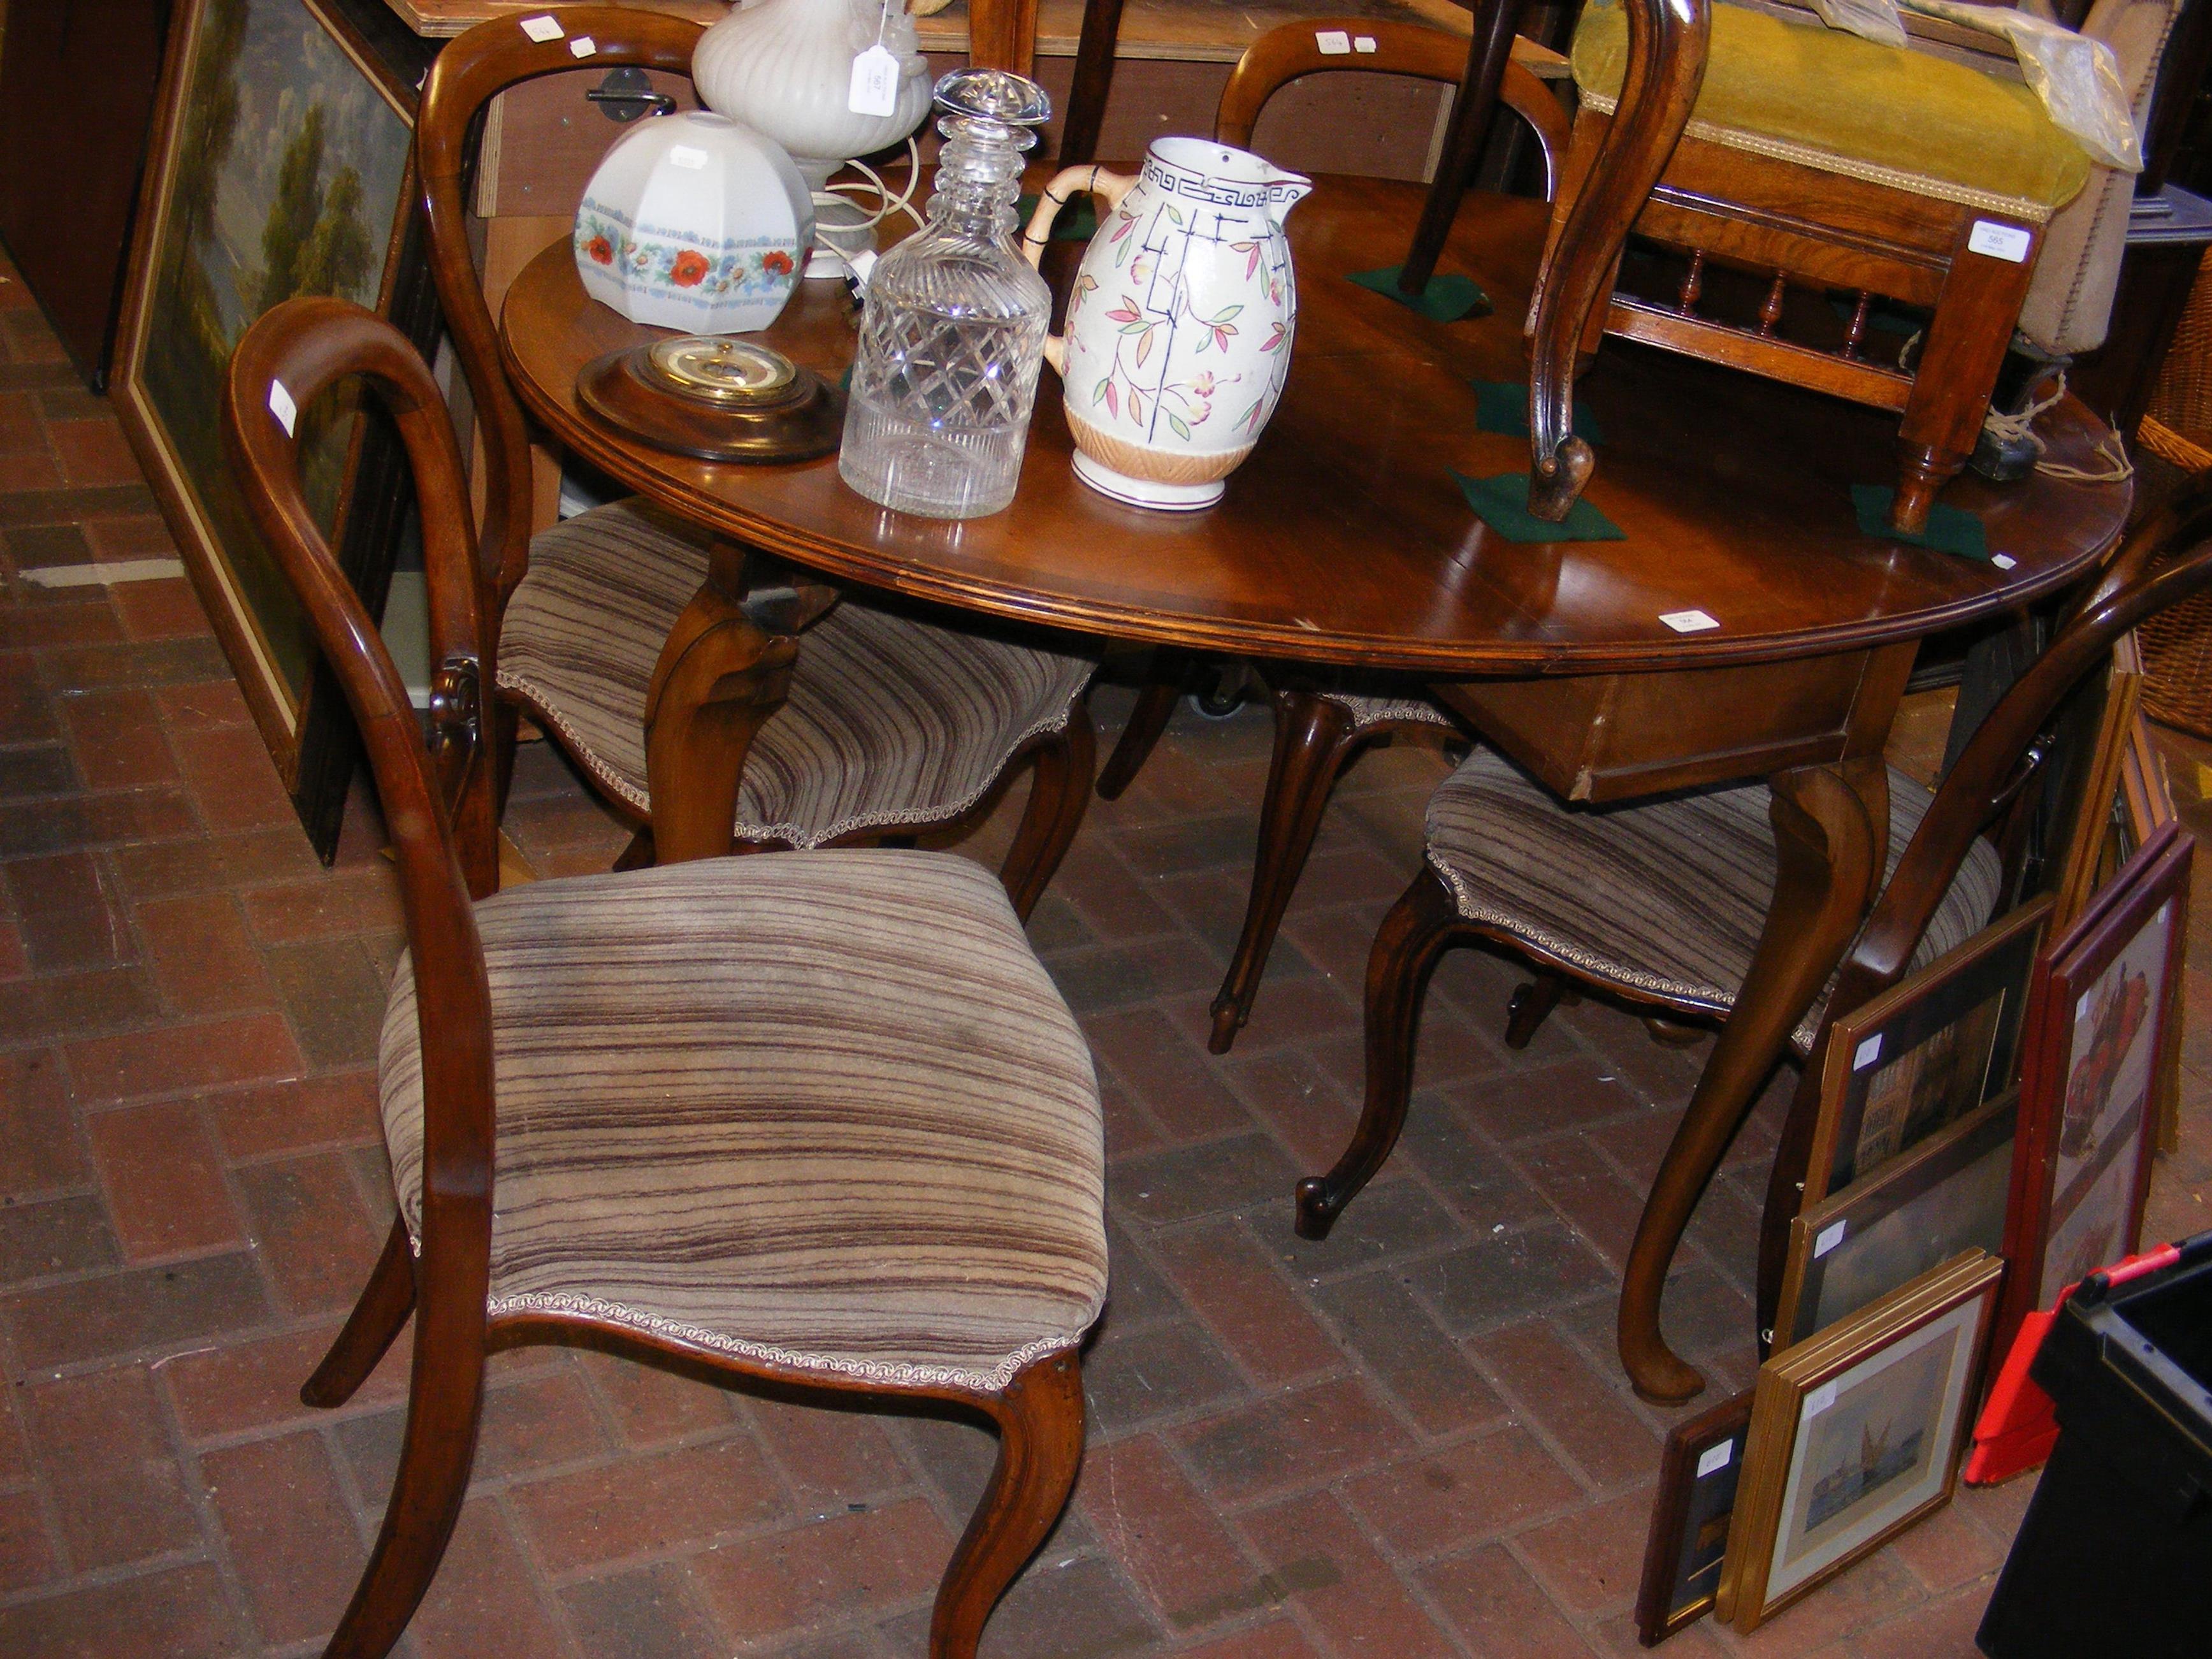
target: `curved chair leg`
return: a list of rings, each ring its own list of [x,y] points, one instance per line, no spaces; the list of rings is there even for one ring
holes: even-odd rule
[[[1100,799],[1116,799],[1140,770],[1162,735],[1182,693],[1182,676],[1163,663],[1155,670],[1155,677],[1142,690],[1127,723],[1096,785]]]
[[[1449,893],[1426,865],[1381,924],[1370,956],[1365,995],[1366,1086],[1362,1116],[1345,1152],[1326,1176],[1302,1179],[1296,1189],[1296,1232],[1304,1238],[1325,1239],[1338,1216],[1385,1162],[1402,1128],[1410,1095],[1413,1042],[1420,1006],[1430,973],[1461,921]]]
[[[1085,1409],[1079,1355],[1070,1349],[1037,1360],[1018,1372],[992,1407],[1001,1441],[994,1475],[941,1582],[934,1606],[929,1649],[930,1659],[973,1659],[986,1621],[1000,1597],[1042,1541],[1065,1506],[1080,1467],[1085,1436]]]
[[[460,1511],[471,1474],[482,1406],[484,1353],[480,1312],[475,1328],[443,1344],[419,1331],[399,1468],[375,1546],[350,1604],[325,1651],[325,1659],[384,1659],[404,1631],[436,1571]]]
[[[1073,842],[1086,811],[1096,763],[1095,734],[1085,699],[1078,698],[1061,732],[1036,750],[1030,795],[1020,824],[1002,867],[1002,879],[1018,917],[1025,923]]]
[[[1503,1041],[1510,1049],[1524,1050],[1549,1015],[1563,1002],[1578,1000],[1569,981],[1560,974],[1538,969],[1530,981],[1517,987],[1510,999],[1507,1009],[1508,1018]]]
[[[1273,751],[1267,782],[1255,867],[1243,931],[1229,969],[1210,1008],[1212,1022],[1208,1048],[1216,1054],[1228,1053],[1237,1031],[1246,1024],[1285,911],[1304,868],[1337,777],[1368,736],[1353,731],[1348,712],[1342,704],[1302,690],[1283,688],[1274,692],[1275,721]]]
[[[653,867],[656,861],[656,849],[652,825],[648,822],[635,831],[629,843],[617,857],[611,869],[617,873]]]
[[[404,1221],[395,1218],[387,1242],[356,1305],[329,1352],[300,1393],[302,1403],[319,1409],[345,1404],[375,1368],[415,1309],[416,1290],[410,1239]]]
[[[1833,970],[1863,917],[1883,866],[1888,829],[1887,777],[1879,757],[1778,774],[1769,782],[1778,860],[1775,894],[1740,998],[1720,1035],[1657,1172],[1632,1244],[1618,1311],[1617,1338],[1621,1361],[1639,1395],[1668,1405],[1692,1398],[1705,1387],[1703,1376],[1667,1346],[1658,1318],[1668,1269],[1694,1208],[1796,1026]]]

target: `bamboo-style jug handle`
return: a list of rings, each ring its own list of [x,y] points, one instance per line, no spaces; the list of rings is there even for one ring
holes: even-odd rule
[[[1104,214],[1110,214],[1139,181],[1135,178],[1112,173],[1094,162],[1069,167],[1056,174],[1045,189],[1021,239],[1021,252],[1034,269],[1039,267],[1054,220],[1071,196],[1081,191],[1098,198]],[[1059,373],[1064,370],[1066,343],[1064,336],[1048,336],[1044,349],[1045,360]]]

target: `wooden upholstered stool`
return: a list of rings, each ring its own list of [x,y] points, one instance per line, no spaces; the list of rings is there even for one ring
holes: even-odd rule
[[[1893,518],[1899,530],[1920,531],[1936,493],[1971,456],[2051,216],[2088,180],[2089,157],[2050,120],[2027,88],[1934,57],[1880,46],[1852,35],[1723,4],[1715,7],[1705,74],[1687,129],[1632,231],[1687,258],[1670,269],[1668,293],[1632,294],[1620,287],[1590,317],[1582,350],[1594,353],[1602,332],[1635,339],[1899,413],[1902,460]],[[1553,215],[1553,240],[1589,179],[1618,96],[1627,50],[1625,13],[1616,0],[1591,0],[1576,34],[1572,65],[1583,100]],[[1869,336],[1869,316],[1883,298],[1929,312],[1916,354],[1878,353]],[[1764,287],[1749,315],[1726,320],[1699,308],[1718,267],[1753,273]],[[1822,290],[1842,292],[1838,311],[1816,302]],[[1784,318],[1809,316],[1814,326],[1798,336]],[[1791,288],[1815,290],[1815,304],[1791,301]]]

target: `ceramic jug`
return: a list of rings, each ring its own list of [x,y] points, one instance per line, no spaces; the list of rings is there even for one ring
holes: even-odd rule
[[[1282,221],[1311,183],[1248,152],[1195,137],[1165,137],[1153,142],[1134,179],[1087,165],[1064,170],[1049,185],[1024,239],[1024,253],[1037,264],[1061,203],[1079,190],[1098,198],[1101,222],[1082,259],[1067,309],[1064,335],[1047,341],[1046,359],[1061,375],[1078,477],[1103,494],[1135,506],[1188,511],[1219,500],[1226,477],[1248,456],[1277,405],[1287,374],[1297,309],[1291,254]]]

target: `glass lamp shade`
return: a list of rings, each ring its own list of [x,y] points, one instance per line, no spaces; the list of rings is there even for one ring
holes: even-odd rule
[[[931,106],[930,86],[911,15],[895,0],[887,11],[873,0],[746,0],[706,31],[694,53],[693,78],[698,95],[709,108],[749,124],[784,147],[812,187],[819,189],[842,161],[896,144],[918,128]],[[881,42],[902,69],[891,113],[880,116],[856,112],[849,107],[854,59],[877,42],[880,28]]]
[[[776,319],[793,292],[815,231],[811,192],[788,156],[777,144],[742,123],[712,112],[687,112],[644,120],[611,147],[585,191],[574,234],[574,257],[586,292],[634,321],[698,334],[741,333],[765,328]]]

